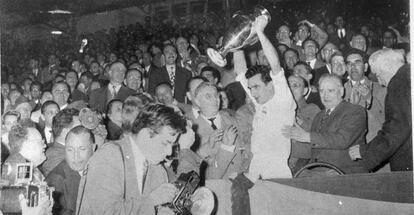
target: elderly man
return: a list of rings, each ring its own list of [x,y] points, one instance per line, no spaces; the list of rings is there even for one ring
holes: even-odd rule
[[[206,179],[217,179],[226,178],[235,173],[241,173],[247,170],[250,160],[250,154],[245,151],[246,147],[240,135],[238,135],[238,126],[236,118],[232,116],[226,111],[219,111],[220,105],[220,100],[218,91],[216,86],[210,83],[204,82],[195,89],[195,101],[201,110],[198,118],[193,122],[196,127],[195,133],[199,136],[199,148],[195,150],[201,157],[207,161],[208,165],[206,171]]]
[[[33,163],[35,169],[33,175],[33,179],[36,183],[42,181],[43,177],[42,173],[36,168],[45,161],[46,157],[44,153],[44,150],[46,146],[40,134],[37,129],[33,127],[29,124],[23,121],[21,121],[12,127],[9,133],[10,151],[10,156],[6,160],[3,165],[2,172],[2,179],[8,180],[10,184],[14,184],[16,182],[17,168],[17,164],[29,162]]]
[[[156,86],[160,83],[168,82],[172,85],[174,94],[174,98],[179,102],[185,103],[186,84],[191,78],[191,72],[186,69],[176,65],[177,53],[175,47],[171,45],[165,45],[163,52],[165,57],[165,61],[166,65],[162,68],[158,72],[149,74],[149,79],[148,92],[154,95]]]
[[[76,203],[79,184],[81,177],[81,175],[86,168],[89,159],[93,154],[95,147],[94,140],[94,136],[91,131],[82,126],[78,126],[71,129],[68,133],[65,139],[65,159],[57,166],[53,169],[45,179],[48,185],[55,188],[53,195],[54,201],[55,202],[53,212],[57,214],[63,214],[68,215],[75,214],[76,208]]]
[[[257,33],[267,59],[270,65],[271,72],[268,67],[258,66],[252,67],[246,73],[246,62],[242,51],[234,52],[235,71],[239,72],[237,79],[241,82],[242,86],[252,99],[256,110],[252,126],[253,130],[251,140],[251,148],[253,156],[247,176],[254,182],[260,177],[264,179],[273,178],[291,178],[292,174],[288,166],[288,160],[290,153],[291,145],[289,139],[281,135],[281,127],[294,124],[296,104],[288,86],[275,49],[264,33],[264,29],[267,24],[266,18],[259,16],[253,26],[253,28]],[[268,163],[272,163],[271,167]]]
[[[183,109],[188,109],[190,105],[178,102],[177,100],[173,98],[172,86],[167,82],[165,83],[161,83],[156,87],[155,94],[157,101],[167,106],[174,108],[175,111],[179,113],[183,113]]]
[[[290,126],[286,126],[283,130],[285,136],[297,141],[310,143],[312,148],[311,162],[325,162],[334,165],[346,173],[355,173],[366,172],[361,164],[350,159],[348,154],[348,150],[351,146],[365,143],[365,133],[367,128],[366,121],[366,114],[364,108],[358,105],[351,104],[343,100],[344,88],[341,80],[338,76],[330,74],[323,75],[319,82],[319,92],[325,109],[318,113],[313,120],[310,132],[305,131],[300,125]]]
[[[387,87],[387,94],[385,100],[385,122],[375,138],[365,145],[361,144],[350,149],[350,154],[352,159],[362,158],[361,162],[366,169],[370,171],[375,171],[382,164],[389,161],[390,163],[391,171],[412,171],[412,137],[411,114],[411,102],[410,65],[404,65],[404,58],[401,52],[389,49],[384,49],[378,51],[371,55],[369,61],[372,71],[378,78],[380,84]]]
[[[134,92],[139,93],[143,92],[143,81],[142,74],[139,70],[135,69],[129,69],[126,74],[125,77],[125,83],[128,88],[133,90]]]
[[[89,96],[89,105],[93,108],[99,111],[104,112],[108,103],[113,99],[119,99],[123,101],[130,95],[134,93],[133,90],[123,86],[122,84],[124,80],[126,69],[125,65],[119,62],[115,62],[110,66],[109,73],[110,83],[106,86],[92,91]]]
[[[199,114],[199,106],[196,104],[195,99],[195,91],[200,84],[204,82],[208,82],[208,80],[200,76],[196,76],[196,77],[191,78],[187,85],[187,90],[186,95],[189,101],[191,101],[191,106],[183,106],[183,110],[185,117],[189,120],[194,123],[194,121],[198,118]]]
[[[74,127],[81,124],[78,118],[79,111],[72,109],[65,109],[56,114],[57,115],[53,118],[52,129],[54,138],[54,142],[52,146],[47,149],[46,154],[47,160],[43,163],[42,167],[44,175],[47,176],[60,162],[64,160],[65,152],[65,139],[68,132]]]
[[[169,183],[167,171],[161,162],[171,153],[172,144],[176,142],[178,136],[186,130],[186,121],[172,109],[160,104],[156,105],[150,105],[143,109],[133,123],[131,131],[125,133],[122,140],[115,142],[111,142],[105,145],[98,151],[94,155],[89,162],[87,174],[81,182],[80,187],[81,192],[78,196],[78,200],[77,208],[80,215],[88,214],[141,214],[145,215],[156,214],[155,207],[171,201],[176,194],[177,189],[174,185]],[[168,208],[162,207],[157,207],[161,215],[161,211],[173,213]]]

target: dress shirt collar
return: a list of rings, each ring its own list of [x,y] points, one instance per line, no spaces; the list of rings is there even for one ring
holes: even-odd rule
[[[109,91],[112,92],[113,90],[114,85],[117,93],[118,93],[122,85],[120,84],[115,85],[111,83],[109,83],[108,86]]]
[[[152,65],[149,65],[145,67],[145,71],[147,71],[148,72],[151,66]]]
[[[208,118],[201,113],[200,112],[200,116],[204,119],[211,125],[211,121],[208,119],[214,118],[214,123],[218,129],[221,129],[221,117],[219,113],[218,112],[215,116],[209,117]]]
[[[315,65],[317,59],[315,57],[314,59],[307,61],[309,60],[305,61],[309,64],[312,69],[314,69]]]
[[[198,118],[200,114],[200,110],[196,108],[193,106],[192,107],[192,112],[196,120]]]
[[[60,107],[60,111],[61,110],[65,109],[68,105],[67,102],[66,104]]]

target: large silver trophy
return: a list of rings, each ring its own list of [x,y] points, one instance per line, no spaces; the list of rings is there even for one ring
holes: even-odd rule
[[[254,9],[252,14],[247,14],[242,12],[238,12],[234,14],[230,22],[229,28],[225,33],[222,42],[221,48],[217,51],[212,48],[207,48],[207,53],[210,59],[218,66],[223,67],[227,64],[225,57],[228,53],[242,48],[248,45],[252,45],[256,43],[258,39],[256,32],[252,29],[252,25],[256,18],[263,15],[270,21],[271,17],[269,11],[262,6],[258,5]]]

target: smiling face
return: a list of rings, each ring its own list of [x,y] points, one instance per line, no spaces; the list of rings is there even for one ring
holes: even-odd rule
[[[342,87],[339,79],[334,79],[331,77],[327,78],[325,78],[321,79],[319,85],[320,83],[319,90],[320,96],[322,103],[325,107],[327,109],[335,108],[342,100],[342,98],[344,91],[343,87]]]
[[[355,81],[359,81],[364,77],[364,73],[366,69],[366,65],[364,64],[362,56],[358,54],[352,54],[347,57],[346,62],[348,74],[350,75],[351,80]]]
[[[177,58],[177,54],[176,50],[172,45],[171,47],[170,45],[165,47],[163,52],[165,57],[165,61],[166,65],[170,65],[175,64]]]
[[[142,82],[141,73],[139,71],[135,70],[131,71],[129,71],[126,77],[126,83],[127,87],[134,90],[138,90],[141,86]]]

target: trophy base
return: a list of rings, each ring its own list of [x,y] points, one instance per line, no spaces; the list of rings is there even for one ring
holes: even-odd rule
[[[221,67],[224,67],[227,63],[226,59],[224,58],[223,57],[219,52],[211,48],[207,48],[207,54],[212,61],[217,65]]]

